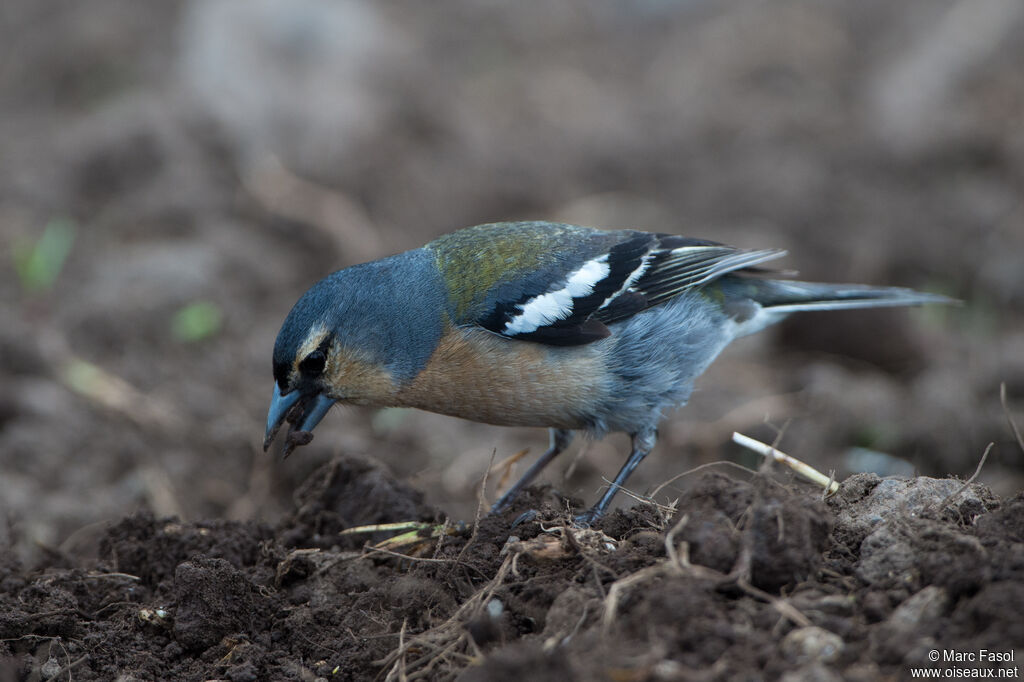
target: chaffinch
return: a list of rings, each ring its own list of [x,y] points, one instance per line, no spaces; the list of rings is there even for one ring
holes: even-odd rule
[[[491,424],[550,428],[550,447],[491,508],[499,512],[567,446],[577,430],[596,438],[617,430],[631,435],[633,449],[607,491],[577,522],[587,525],[604,513],[617,491],[654,446],[663,410],[687,403],[695,380],[731,340],[757,331],[797,311],[909,305],[949,301],[945,297],[898,288],[811,283],[771,279],[757,266],[785,255],[780,249],[744,250],[705,240],[630,230],[607,231],[550,222],[511,222],[474,226],[441,237],[418,249],[337,271],[316,283],[295,304],[278,334],[273,353],[274,386],[263,447],[267,449],[284,421],[290,422],[284,455],[313,438],[311,432],[335,403],[388,407],[411,407]]]

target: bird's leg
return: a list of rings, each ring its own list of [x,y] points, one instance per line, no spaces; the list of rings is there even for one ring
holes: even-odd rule
[[[491,508],[491,513],[498,513],[507,508],[515,497],[558,455],[568,447],[572,440],[574,434],[571,430],[551,428],[550,433],[550,444],[548,449],[525,473],[512,487],[507,490]]]
[[[612,500],[634,470],[653,448],[657,439],[657,432],[653,428],[632,435],[632,451],[612,483],[598,502],[587,511],[575,518],[576,525],[586,528],[603,515]]]

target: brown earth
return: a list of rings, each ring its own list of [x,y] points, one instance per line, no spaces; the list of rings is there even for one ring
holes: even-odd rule
[[[303,680],[434,679],[491,680],[906,679],[912,667],[927,667],[929,650],[1018,652],[1024,633],[1024,496],[1001,500],[984,487],[947,479],[882,479],[868,473],[852,477],[830,498],[765,472],[733,477],[717,472],[696,474],[674,511],[645,504],[615,512],[592,530],[573,529],[551,489],[534,489],[513,509],[464,528],[444,525],[440,541],[427,535],[401,547],[411,558],[337,533],[356,524],[440,520],[416,492],[363,461],[338,458],[315,472],[298,493],[293,511],[277,524],[218,521],[192,524],[139,512],[98,531],[98,557],[54,556],[45,570],[25,570],[8,557],[0,581],[0,671],[12,679],[141,680],[154,679]],[[541,510],[540,519],[510,526],[526,507]]]

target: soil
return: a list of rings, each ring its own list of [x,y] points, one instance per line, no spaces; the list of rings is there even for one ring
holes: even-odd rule
[[[1024,640],[1024,495],[1001,500],[985,487],[949,479],[882,479],[870,473],[849,477],[832,497],[768,471],[735,477],[714,471],[697,474],[673,510],[646,503],[612,513],[592,529],[573,528],[551,489],[531,489],[513,509],[464,527],[443,523],[417,492],[364,461],[338,458],[315,472],[297,494],[293,511],[277,525],[249,521],[190,523],[140,512],[100,530],[95,560],[54,559],[46,570],[26,570],[8,557],[0,577],[0,667],[10,679],[141,680],[155,679],[302,680],[439,679],[481,680],[903,679],[912,667],[928,667],[931,650],[1014,652]],[[393,549],[363,535],[338,535],[345,527],[420,520],[424,532]],[[535,520],[512,525],[528,507],[540,512]]]
[[[311,679],[902,679],[931,652],[1021,651],[1024,457],[1009,423],[1024,425],[1024,136],[1023,4],[942,2],[636,2],[571,0],[535,13],[520,4],[451,0],[438,6],[394,1],[5,0],[0,16],[0,680]],[[547,444],[544,430],[490,427],[417,411],[335,408],[288,461],[262,451],[274,338],[289,308],[312,283],[337,268],[414,247],[461,226],[511,219],[549,219],[610,228],[631,227],[791,252],[777,264],[811,280],[908,286],[955,296],[962,306],[803,315],[732,345],[699,380],[689,405],[662,421],[658,446],[628,482],[638,500],[622,494],[595,534],[565,527],[571,512],[593,502],[629,448],[623,435],[574,445],[508,514],[476,517]],[[734,430],[770,443],[844,482],[832,498],[779,472],[752,474],[761,462],[731,442]],[[422,522],[422,540],[388,540],[403,530],[342,534],[363,524]],[[525,509],[541,510],[539,519],[512,525]],[[961,488],[994,443],[972,486]]]

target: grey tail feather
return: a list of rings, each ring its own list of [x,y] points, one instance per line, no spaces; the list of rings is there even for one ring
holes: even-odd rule
[[[763,280],[761,290],[755,298],[765,308],[774,313],[786,313],[802,311],[837,310],[878,307],[909,306],[928,304],[956,304],[960,301],[938,294],[921,292],[907,288],[874,286],[851,284],[831,284],[807,282],[772,280]]]

